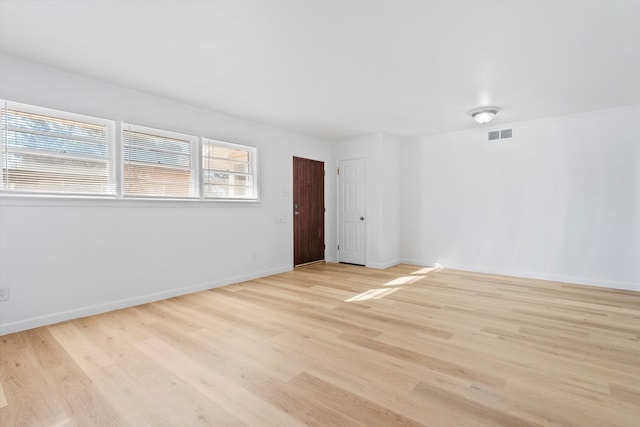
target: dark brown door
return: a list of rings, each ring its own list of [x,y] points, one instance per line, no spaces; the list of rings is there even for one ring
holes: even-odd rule
[[[294,266],[324,259],[324,216],[325,212],[324,203],[324,162],[295,157],[293,157],[293,186],[294,238]]]

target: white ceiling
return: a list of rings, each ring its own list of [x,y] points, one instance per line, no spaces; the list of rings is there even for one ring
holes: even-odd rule
[[[0,52],[45,64],[263,124],[323,138],[334,138],[383,132],[411,136],[478,127],[466,113],[479,105],[494,104],[504,109],[496,118],[497,123],[540,118],[640,103],[640,0],[289,0],[57,1],[0,0]]]

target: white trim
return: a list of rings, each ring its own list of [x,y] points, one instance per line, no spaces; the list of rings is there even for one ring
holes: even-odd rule
[[[112,191],[89,194],[95,197],[116,197],[118,188],[115,148],[117,142],[116,121],[97,117],[49,108],[1,99],[0,108],[6,110],[13,110],[46,117],[56,119],[104,127],[106,134],[106,142],[107,154],[105,158],[88,155],[71,155],[54,151],[18,148],[10,151],[39,155],[57,159],[70,159],[83,161],[102,162],[106,165],[108,172],[107,186],[111,187]],[[28,132],[21,128],[14,128],[7,125],[5,115],[5,122],[0,124],[3,134],[0,140],[0,153],[4,152],[8,144],[6,132],[11,128],[18,132],[42,136],[52,136],[58,138],[66,138],[78,141],[87,141],[87,139],[55,132]],[[5,185],[9,182],[0,182],[0,196],[16,194],[31,195],[55,195],[67,197],[81,196],[84,194],[71,191],[51,191],[35,190],[31,191],[6,189]],[[4,165],[0,165],[1,170]]]
[[[197,198],[172,198],[150,197],[131,197],[117,198],[112,195],[99,196],[93,195],[76,195],[70,196],[66,194],[62,195],[42,194],[37,193],[29,194],[0,192],[0,207],[97,207],[120,208],[147,206],[173,208],[173,207],[188,208],[235,207],[259,206],[263,203],[259,200],[237,199],[211,199],[201,200]]]
[[[194,160],[198,146],[199,137],[194,135],[181,133],[123,122],[121,122],[119,140],[122,161],[121,166],[123,187],[119,197],[123,198],[167,198],[167,196],[147,194],[129,193],[125,192],[126,187],[125,182],[126,178],[124,172],[126,164],[133,164],[137,165],[158,167],[166,169],[181,170],[191,172],[191,180],[192,190],[190,195],[176,198],[177,199],[199,199],[199,176],[196,162]],[[135,161],[124,159],[125,145],[125,132],[135,133],[171,139],[179,141],[188,142],[190,150],[189,157],[190,163],[189,167],[164,164],[156,164],[143,161]],[[168,150],[159,150],[163,152],[180,154],[179,153]],[[129,143],[129,149],[138,147]],[[146,146],[140,148],[146,151]]]
[[[201,201],[205,200],[204,195],[204,173],[202,157],[204,142],[204,137],[200,136],[197,139],[196,146],[192,153],[192,157],[197,173],[197,199]]]
[[[153,302],[188,294],[207,290],[232,284],[269,276],[293,270],[291,266],[284,266],[267,270],[235,276],[211,282],[157,292],[149,294],[71,310],[44,315],[16,321],[4,323],[0,323],[0,336],[48,325],[116,310]]]
[[[65,120],[71,120],[106,127],[108,142],[108,154],[106,160],[92,157],[77,157],[82,160],[104,161],[108,166],[109,174],[114,191],[107,193],[89,193],[4,190],[4,183],[0,183],[0,201],[7,197],[26,197],[59,199],[63,198],[76,199],[102,198],[131,199],[146,198],[167,201],[196,200],[210,202],[259,202],[261,192],[259,151],[257,147],[184,133],[108,119],[49,108],[1,99],[0,103],[6,108],[14,108],[18,110]],[[190,143],[191,151],[190,160],[191,164],[189,168],[162,164],[163,168],[191,171],[193,188],[192,194],[184,197],[171,197],[129,193],[124,193],[124,169],[125,165],[123,135],[125,131],[136,132],[186,141]],[[204,197],[203,184],[202,149],[204,142],[208,143],[215,142],[215,145],[238,149],[248,152],[250,173],[235,173],[251,177],[253,196],[244,198],[232,198]],[[55,153],[51,153],[43,153],[57,158],[62,157]],[[133,162],[137,164],[147,165],[147,162]],[[1,130],[6,131],[6,126],[0,126]]]
[[[245,200],[252,201],[259,200],[259,186],[258,171],[259,167],[258,162],[258,148],[232,142],[222,141],[214,138],[202,137],[199,149],[201,185],[201,194],[202,200]],[[204,161],[203,150],[205,145],[228,148],[240,151],[245,151],[249,154],[248,166],[249,172],[245,173],[228,171],[231,174],[247,176],[251,178],[253,196],[245,198],[225,197],[208,197],[205,195],[204,174]],[[224,173],[223,170],[218,172]],[[215,171],[213,168],[209,170]]]
[[[153,136],[157,136],[183,141],[187,141],[192,144],[198,137],[194,135],[176,132],[152,127],[144,126],[139,125],[126,122],[121,122],[121,132],[127,131],[137,133],[141,133],[147,135]]]
[[[25,112],[68,120],[93,124],[103,126],[109,126],[114,124],[113,120],[101,118],[90,115],[75,113],[57,109],[43,107],[34,105],[11,101],[6,99],[2,99],[8,109],[18,109]]]
[[[465,271],[500,275],[534,279],[588,286],[593,286],[616,289],[636,291],[640,291],[640,283],[602,279],[551,273],[537,273],[525,271],[487,267],[458,264],[446,264],[439,262],[428,261],[415,259],[401,259],[402,263],[425,266],[433,266],[438,264],[445,268]]]
[[[114,128],[110,130],[113,132],[112,139],[114,143],[110,153],[112,156],[112,173],[114,173],[115,180],[116,198],[122,198],[124,183],[124,151],[122,145],[122,138],[123,126],[121,121],[116,121]]]

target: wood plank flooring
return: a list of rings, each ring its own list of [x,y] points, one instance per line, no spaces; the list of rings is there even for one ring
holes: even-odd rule
[[[287,273],[127,309],[0,337],[0,426],[395,426],[640,426],[640,293],[449,270],[435,271],[405,264],[382,271],[340,264],[314,264]]]

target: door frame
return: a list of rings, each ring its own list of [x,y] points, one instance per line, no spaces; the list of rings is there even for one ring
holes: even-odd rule
[[[364,240],[363,244],[364,256],[364,266],[366,266],[368,253],[367,247],[368,235],[368,221],[367,200],[366,193],[367,189],[366,170],[367,172],[366,163],[366,157],[352,157],[348,158],[338,159],[336,163],[336,228],[336,258],[338,263],[340,263],[340,251],[337,247],[340,243],[341,212],[340,202],[341,198],[340,178],[338,175],[338,170],[340,166],[340,162],[352,160],[362,160],[364,164],[365,175],[364,178],[365,185],[364,198],[364,208],[366,220],[364,226]]]

